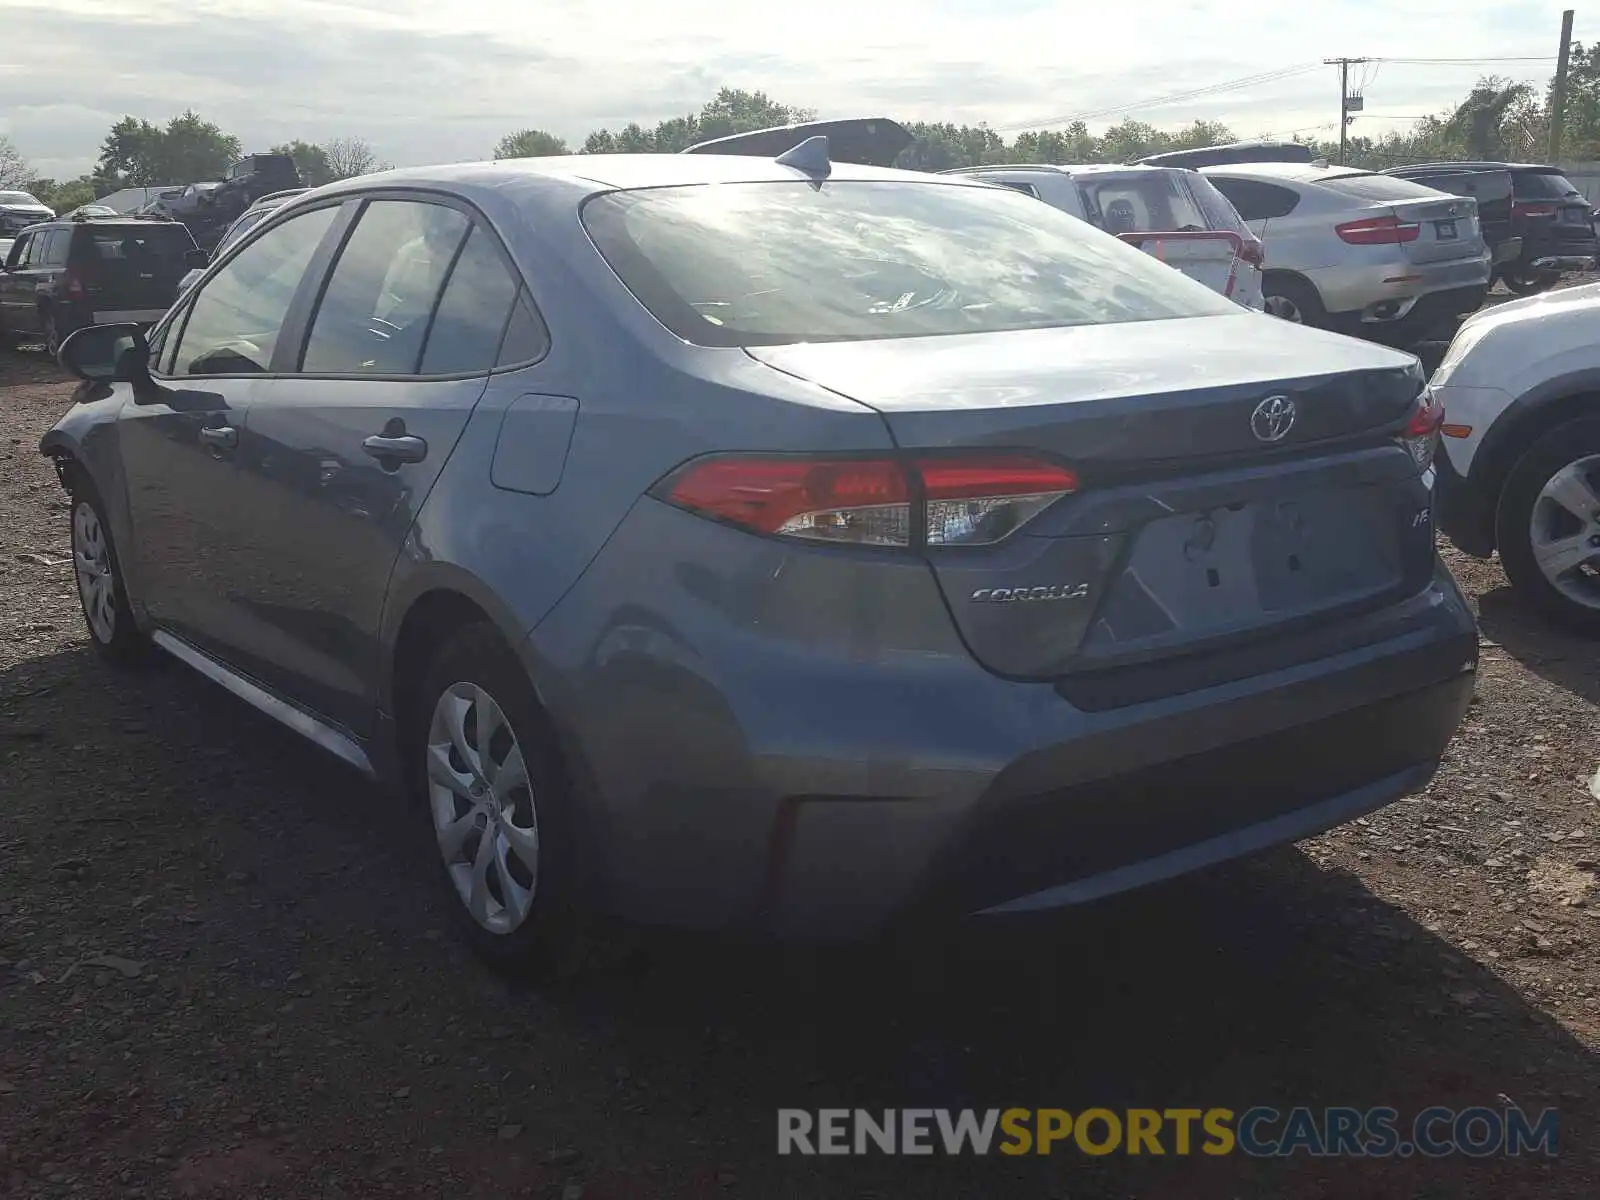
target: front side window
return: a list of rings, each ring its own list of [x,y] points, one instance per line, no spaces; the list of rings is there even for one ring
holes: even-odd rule
[[[170,371],[177,376],[254,373],[267,371],[286,315],[316,249],[334,221],[339,208],[332,206],[305,212],[268,231],[222,266],[197,292],[176,345]]]
[[[446,277],[470,227],[468,218],[457,209],[418,201],[378,200],[367,204],[338,258],[314,318],[305,349],[302,370],[308,373],[367,374],[414,374],[417,370],[428,326]]]
[[[585,203],[581,218],[602,255],[644,306],[674,333],[693,343],[728,346],[855,340],[1089,325],[1234,314],[1238,306],[1136,249],[1101,234],[1073,217],[1008,189],[939,182],[848,181],[822,184],[783,181],[653,188],[602,194]]]

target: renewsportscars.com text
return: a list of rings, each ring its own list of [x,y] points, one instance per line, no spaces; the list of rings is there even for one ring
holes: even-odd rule
[[[1557,1112],[1547,1109],[1532,1117],[1518,1109],[1427,1107],[1406,1120],[1395,1108],[1297,1107],[1286,1111],[1263,1106],[1237,1112],[1226,1108],[1113,1109],[1096,1107],[1076,1111],[1055,1108],[961,1109],[779,1109],[777,1125],[778,1153],[810,1155],[1046,1155],[1057,1151],[1090,1155],[1244,1155],[1254,1157],[1406,1157],[1555,1155]]]

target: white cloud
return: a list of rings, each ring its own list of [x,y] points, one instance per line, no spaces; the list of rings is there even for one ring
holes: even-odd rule
[[[65,0],[50,7],[7,5],[4,44],[23,48],[0,73],[0,125],[44,173],[61,176],[87,169],[109,124],[126,112],[160,121],[189,106],[241,136],[248,151],[284,139],[360,135],[399,164],[483,157],[501,133],[527,125],[545,127],[578,143],[590,129],[693,112],[722,84],[755,88],[830,116],[864,112],[1007,126],[1111,108],[1300,64],[1312,69],[1277,81],[1127,113],[1159,125],[1220,118],[1241,134],[1335,131],[1337,87],[1328,54],[1431,58],[1527,55],[1553,57],[1562,3],[1420,0],[1402,6],[1369,0],[1327,0],[1261,15],[1223,0],[1132,0],[1096,6],[1084,0],[809,0],[802,4],[735,5],[723,0],[536,0],[483,0],[472,6],[445,6],[434,0],[176,0],[161,11],[129,0]],[[1447,106],[1484,73],[1545,81],[1554,62],[1509,62],[1448,66],[1384,64],[1367,84],[1368,132]]]

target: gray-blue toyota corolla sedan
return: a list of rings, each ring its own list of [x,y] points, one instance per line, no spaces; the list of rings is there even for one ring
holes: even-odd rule
[[[77,579],[92,644],[124,664],[159,649],[412,799],[466,937],[492,961],[535,961],[575,911],[811,937],[864,935],[910,913],[997,914],[1076,904],[1317,832],[1416,790],[1430,778],[1471,696],[1478,652],[1473,617],[1435,551],[1429,467],[1441,418],[1412,356],[1248,313],[1144,253],[1015,191],[971,181],[835,163],[815,153],[772,159],[730,155],[580,156],[396,171],[331,185],[292,200],[227,250],[149,335],[114,325],[75,333],[60,358],[82,380],[74,407],[41,441],[69,493]]]

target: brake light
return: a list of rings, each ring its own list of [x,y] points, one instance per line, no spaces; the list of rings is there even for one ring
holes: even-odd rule
[[[69,267],[63,272],[63,281],[66,297],[74,301],[80,301],[85,298],[86,292],[81,276],[77,268]]]
[[[980,545],[1000,541],[1057,499],[1078,489],[1078,476],[1068,468],[1033,456],[998,453],[925,457],[911,460],[776,456],[727,456],[692,462],[665,480],[653,493],[678,507],[759,533],[808,540],[875,546]]]
[[[1251,236],[1243,240],[1239,255],[1242,260],[1258,268],[1262,268],[1264,264],[1264,243],[1258,238]]]
[[[1343,223],[1335,226],[1335,233],[1347,243],[1357,245],[1398,244],[1413,241],[1419,236],[1420,227],[1419,223],[1404,223],[1392,214]]]
[[[1551,203],[1535,203],[1518,201],[1513,203],[1512,210],[1514,215],[1525,217],[1553,217],[1557,215],[1558,206]]]
[[[1421,473],[1431,466],[1438,446],[1445,413],[1443,406],[1429,389],[1424,391],[1418,398],[1412,415],[1398,439],[1411,455]]]

